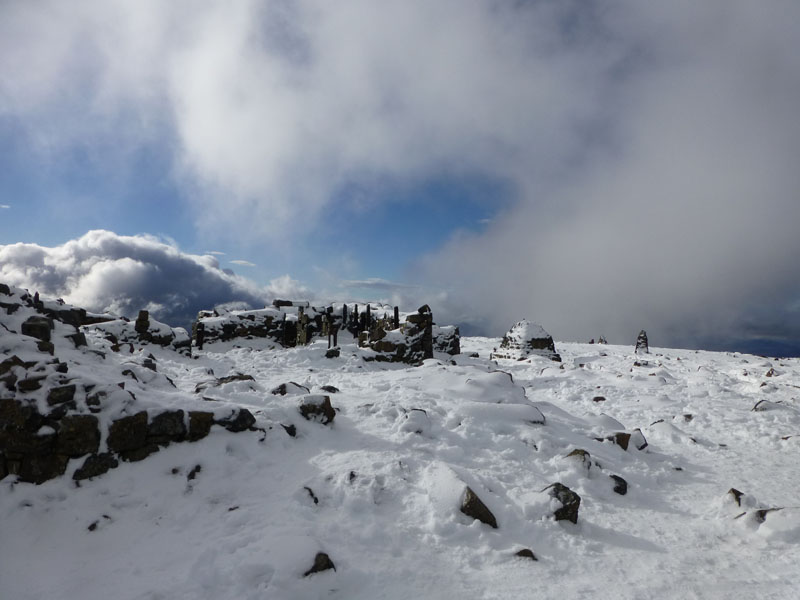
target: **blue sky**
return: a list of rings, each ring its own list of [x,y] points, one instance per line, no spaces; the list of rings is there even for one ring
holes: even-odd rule
[[[125,297],[142,299],[143,290],[123,288],[132,265],[117,253],[121,246],[142,262],[160,238],[159,269],[178,253],[191,258],[214,250],[218,265],[201,261],[214,301],[239,292],[250,298],[280,291],[333,296],[381,294],[399,302],[435,304],[442,318],[477,325],[495,336],[521,317],[537,320],[561,339],[633,339],[641,327],[666,345],[732,347],[797,344],[800,334],[800,275],[793,257],[800,250],[798,189],[800,33],[791,24],[800,9],[779,0],[644,4],[634,0],[497,3],[480,0],[394,3],[263,0],[189,3],[86,1],[70,4],[13,0],[0,5],[0,206],[0,275],[19,285],[53,285],[53,292],[99,305]],[[20,241],[48,248],[47,268],[27,263],[40,253],[7,249]],[[94,265],[117,266],[111,287],[99,285]],[[182,291],[147,287],[147,293],[180,300]],[[232,269],[251,283],[228,279],[221,269]],[[118,237],[85,236],[100,228]],[[168,264],[192,266],[192,258]]]

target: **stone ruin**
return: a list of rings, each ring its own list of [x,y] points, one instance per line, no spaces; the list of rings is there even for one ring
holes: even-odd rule
[[[328,358],[338,357],[340,352],[338,338],[340,332],[347,332],[361,349],[365,349],[364,360],[371,361],[416,364],[433,357],[434,351],[453,355],[460,354],[460,336],[457,326],[438,327],[434,322],[430,308],[426,304],[413,313],[401,315],[397,307],[365,305],[361,311],[358,304],[341,304],[315,307],[304,301],[275,300],[272,307],[254,310],[231,311],[221,314],[215,311],[201,311],[193,327],[193,338],[198,342],[198,331],[202,331],[203,343],[232,341],[237,339],[250,340],[259,338],[270,340],[278,347],[288,348],[310,344],[316,339],[328,338]]]
[[[502,339],[499,350],[493,352],[490,358],[497,359],[524,360],[528,359],[532,356],[544,357],[556,362],[561,362],[561,357],[556,351],[553,339],[539,324],[523,320],[513,326]]]

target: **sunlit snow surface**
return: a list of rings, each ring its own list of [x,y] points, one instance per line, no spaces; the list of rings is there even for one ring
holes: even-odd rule
[[[670,598],[796,598],[800,583],[800,362],[731,354],[653,349],[646,365],[634,366],[633,347],[556,343],[564,365],[537,358],[524,362],[486,360],[498,339],[464,338],[460,357],[441,355],[417,368],[363,362],[352,344],[343,343],[341,359],[324,359],[325,343],[287,350],[233,348],[231,343],[209,347],[195,360],[162,349],[157,355],[159,369],[180,388],[172,393],[159,388],[155,403],[185,407],[197,384],[238,371],[256,378],[205,389],[201,408],[247,407],[255,414],[261,431],[232,434],[216,426],[202,442],[175,444],[138,463],[129,463],[78,486],[68,477],[81,463],[73,460],[65,477],[38,486],[0,481],[0,598],[104,600],[239,599]],[[302,394],[272,395],[270,390],[291,380],[318,394],[325,384],[341,390],[329,396],[339,412],[331,426],[303,420],[296,408]],[[578,525],[551,519],[553,501],[543,488],[559,481],[582,496]],[[497,517],[498,530],[473,520],[457,510],[465,484],[470,486]],[[594,439],[639,428],[650,445],[641,451]],[[337,569],[303,578],[319,551],[328,553]],[[624,477],[629,493],[615,494],[610,474]],[[565,456],[576,448],[588,451],[592,462]],[[531,548],[538,562],[513,556],[521,548]],[[755,510],[782,506],[759,523]],[[727,491],[733,487],[745,493],[739,507]],[[750,410],[762,398],[768,410]],[[291,438],[281,425],[297,427]]]

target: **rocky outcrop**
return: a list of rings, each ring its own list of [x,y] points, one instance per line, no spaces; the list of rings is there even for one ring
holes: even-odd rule
[[[493,352],[490,358],[497,359],[525,360],[533,356],[539,356],[561,363],[561,357],[556,351],[553,339],[539,324],[523,320],[514,325],[502,339],[499,351]]]
[[[18,481],[39,484],[65,474],[72,463],[75,481],[98,476],[126,461],[138,461],[172,443],[203,439],[215,424],[233,432],[249,430],[256,420],[247,409],[233,409],[227,414],[161,408],[150,403],[142,407],[133,393],[125,389],[126,383],[107,383],[120,375],[119,362],[105,364],[105,353],[93,348],[74,355],[75,349],[86,344],[86,338],[76,327],[91,317],[87,312],[58,302],[43,301],[18,288],[3,286],[0,290],[5,310],[0,316],[3,355],[0,364],[0,478],[15,476]],[[170,328],[151,319],[143,310],[134,324],[123,319],[107,320],[90,326],[114,346],[157,344],[177,350],[188,349],[188,336],[183,330]],[[122,373],[141,386],[153,376],[162,384],[172,383],[165,376],[157,374],[155,357],[139,352],[144,358],[126,360]],[[72,362],[62,362],[57,355],[70,357],[91,356],[104,376],[97,373],[103,383],[88,378],[84,368],[78,377],[71,372]]]
[[[132,323],[128,320],[123,318],[87,326],[88,330],[99,332],[103,337],[111,343],[111,349],[118,352],[124,344],[139,346],[143,344],[152,344],[171,349],[186,355],[191,355],[191,340],[186,330],[182,328],[173,328],[165,324],[152,319],[147,311],[140,311],[136,321]]]

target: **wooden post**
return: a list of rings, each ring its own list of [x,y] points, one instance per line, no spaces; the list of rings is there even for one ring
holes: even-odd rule
[[[365,330],[369,331],[371,327],[371,309],[369,303],[366,308],[365,326]]]

